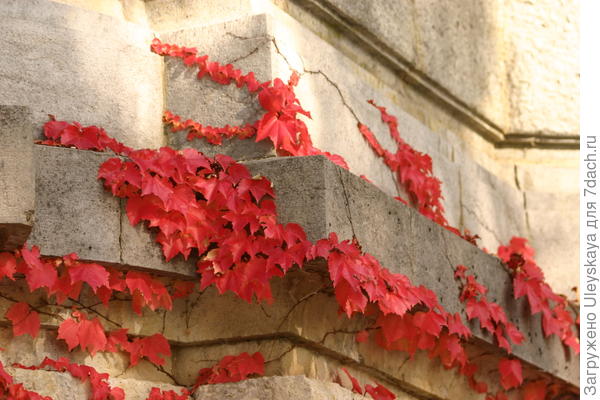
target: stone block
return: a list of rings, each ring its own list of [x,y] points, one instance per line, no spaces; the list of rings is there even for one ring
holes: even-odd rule
[[[101,181],[96,178],[100,164],[115,155],[108,153],[102,153],[65,148],[42,146],[34,146],[36,178],[36,212],[37,218],[28,245],[38,245],[44,255],[61,256],[75,251],[80,258],[102,262],[123,264],[137,267],[161,270],[166,272],[193,276],[195,268],[193,261],[188,261],[178,258],[169,263],[165,262],[159,247],[154,241],[152,233],[142,224],[131,226],[124,210],[123,202],[104,189]]]
[[[323,382],[308,378],[300,375],[301,376],[280,376],[251,379],[242,382],[217,385],[208,385],[200,387],[194,396],[194,399],[203,400],[217,400],[225,399],[248,400],[277,400],[281,399],[298,400],[358,400],[364,397],[349,390],[337,384],[330,382]]]
[[[31,121],[31,113],[26,107],[1,105],[0,110],[0,250],[12,250],[21,246],[27,239],[30,233],[33,220],[35,193],[33,159],[33,127]]]
[[[206,125],[222,127],[228,124],[239,126],[256,121],[264,112],[258,102],[257,96],[233,85],[223,86],[207,79],[197,80],[197,69],[186,67],[181,60],[167,58],[165,63],[166,69],[166,109],[187,119],[191,119]],[[190,47],[197,47],[202,54],[208,54],[210,60],[217,61],[223,64],[232,63],[245,73],[253,71],[258,79],[262,81],[273,79],[270,62],[274,52],[273,42],[265,30],[267,15],[259,15],[242,20],[209,26],[186,29],[161,35],[162,41]],[[217,153],[227,154],[237,159],[251,159],[275,155],[271,144],[266,140],[256,144],[253,139],[245,140],[226,140],[223,146],[213,146],[202,139],[189,142],[185,139],[186,132],[168,133],[170,145],[177,148],[193,147],[208,155],[213,155]]]
[[[494,253],[500,244],[507,244],[513,236],[528,237],[523,195],[521,191],[513,185],[506,182],[482,167],[472,162],[463,162],[460,174],[460,184],[462,215],[462,228],[480,236],[480,245]]]
[[[536,251],[536,262],[543,270],[547,280],[556,293],[566,294],[569,298],[577,298],[572,288],[579,287],[579,238],[579,194],[553,193],[526,191],[524,195],[526,200],[526,210],[530,236],[530,244]]]
[[[78,400],[90,398],[91,390],[89,382],[84,383],[68,374],[53,371],[39,370],[35,371],[9,367],[6,371],[14,377],[15,382],[22,383],[26,389],[36,392],[43,396],[49,396],[54,399],[67,400]],[[125,393],[125,398],[129,400],[143,400],[147,399],[150,392],[153,387],[157,387],[163,390],[174,390],[178,395],[183,387],[157,382],[132,379],[113,378],[109,378],[109,384],[112,388],[119,387],[123,389]]]
[[[0,51],[1,68],[3,72],[0,78],[0,103],[28,105],[34,114],[32,120],[40,133],[42,124],[48,120],[47,114],[54,114],[57,119],[78,121],[84,125],[97,125],[106,129],[109,134],[133,147],[159,147],[165,143],[161,118],[163,106],[162,75],[162,59],[150,52],[149,47],[153,34],[149,29],[109,16],[48,0],[29,0],[25,8],[21,0],[10,0],[0,2],[0,17],[3,22],[0,28],[0,35],[5,38],[5,44]]]
[[[287,15],[277,12],[276,17],[266,14],[250,16],[239,20],[208,26],[190,28],[162,35],[163,41],[201,48],[201,52],[222,63],[231,62],[245,72],[254,71],[259,79],[266,80],[278,77],[286,81],[294,69],[302,75],[296,93],[303,107],[312,113],[312,119],[304,119],[317,148],[344,156],[354,174],[365,175],[389,195],[397,195],[398,191],[392,173],[372,151],[359,132],[356,125],[359,121],[371,127],[381,144],[393,152],[396,148],[386,127],[381,121],[379,112],[365,102],[369,99],[375,99],[398,117],[402,136],[419,150],[427,152],[439,148],[440,134],[431,131],[394,104],[388,94],[375,77]],[[262,114],[255,99],[239,89],[196,80],[194,71],[188,69],[178,60],[167,60],[167,109],[200,122],[213,125],[238,124],[255,121]],[[220,152],[245,160],[274,155],[265,144],[248,141],[229,141],[223,146],[215,149],[201,140],[185,143],[185,133],[169,134],[172,145],[179,146],[192,146],[209,154]]]
[[[39,246],[43,255],[61,256],[75,251],[83,259],[120,263],[120,209],[118,200],[105,190],[101,182],[96,178],[100,164],[113,156],[109,153],[101,153],[65,148],[42,146],[34,146],[36,181],[36,221],[28,244]]]

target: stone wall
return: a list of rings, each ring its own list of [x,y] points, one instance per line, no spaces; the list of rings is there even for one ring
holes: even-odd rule
[[[312,240],[334,231],[349,239],[351,224],[364,247],[391,268],[442,292],[446,308],[461,312],[446,256],[457,262],[471,262],[500,300],[510,288],[500,263],[459,239],[452,237],[391,198],[399,193],[392,174],[366,144],[356,127],[358,121],[368,125],[385,148],[396,150],[379,113],[365,102],[372,98],[398,118],[401,135],[410,145],[432,156],[435,174],[441,178],[449,223],[481,236],[480,246],[493,252],[513,236],[528,237],[554,290],[572,296],[571,288],[578,285],[578,124],[577,1],[433,1],[243,0],[228,1],[166,0],[9,0],[0,3],[0,33],[5,39],[0,52],[0,103],[27,107],[1,108],[0,135],[0,190],[0,243],[5,249],[23,242],[30,230],[29,243],[41,246],[43,255],[60,255],[74,251],[87,260],[166,271],[179,276],[193,276],[193,266],[181,260],[167,264],[142,227],[130,228],[120,203],[105,193],[95,178],[98,164],[107,156],[74,150],[32,146],[48,116],[102,126],[113,136],[133,147],[195,147],[210,155],[221,152],[234,156],[274,181],[280,210],[285,221],[302,223]],[[325,384],[343,364],[367,379],[382,379],[404,398],[476,398],[451,374],[419,358],[412,367],[340,334],[324,340],[327,332],[355,328],[336,323],[334,302],[316,298],[282,327],[276,324],[296,300],[312,290],[314,276],[294,276],[281,283],[282,305],[266,309],[270,319],[259,329],[251,324],[261,318],[262,309],[228,299],[197,301],[207,309],[238,315],[233,327],[215,312],[194,323],[209,327],[182,335],[183,302],[173,316],[168,338],[179,345],[167,367],[180,383],[188,384],[199,363],[243,349],[245,343],[282,359],[270,367],[268,375],[307,375],[291,382],[274,378],[207,392],[197,398],[218,398],[235,393],[275,393],[292,384],[299,398],[353,398],[351,392]],[[296,93],[313,118],[306,121],[316,147],[344,156],[352,174],[338,170],[323,159],[279,159],[270,145],[248,141],[230,141],[217,149],[201,141],[187,142],[182,134],[166,134],[160,121],[163,108],[211,125],[239,124],[256,120],[260,110],[255,97],[237,89],[200,81],[177,60],[164,60],[148,51],[152,36],[181,45],[195,46],[215,60],[254,72],[260,80],[288,79],[294,69],[302,75]],[[527,362],[528,374],[550,374],[576,386],[578,372],[565,357],[559,343],[543,341],[538,320],[525,317],[523,302],[506,301],[512,317],[535,340],[515,355]],[[143,365],[121,376],[134,387],[148,381],[174,382]],[[353,189],[349,202],[352,218],[340,213],[340,181]],[[146,315],[135,333],[148,334],[161,323],[158,316]],[[494,345],[490,336],[479,332],[477,348]],[[52,347],[44,337],[33,343],[38,349]],[[13,344],[12,356],[32,344]],[[364,174],[375,184],[374,188],[355,177]],[[313,319],[325,302],[332,307]],[[424,249],[424,243],[436,243],[435,251]],[[117,318],[128,319],[124,310]]]
[[[305,71],[298,94],[303,105],[315,115],[310,127],[319,146],[346,156],[354,173],[365,174],[390,195],[397,191],[390,176],[370,152],[354,129],[356,117],[371,126],[381,141],[391,146],[384,127],[364,100],[373,98],[400,118],[401,134],[417,149],[429,153],[442,180],[450,223],[482,236],[481,245],[492,251],[515,235],[526,237],[533,243],[550,282],[560,292],[570,295],[577,283],[577,232],[578,122],[577,1],[510,2],[420,1],[414,3],[379,0],[368,2],[278,0],[274,2],[253,0],[214,2],[148,0],[60,1],[95,11],[88,19],[101,13],[136,24],[124,24],[140,34],[118,34],[120,39],[103,38],[107,50],[118,49],[124,36],[128,46],[143,47],[152,33],[198,47],[221,62],[235,61],[243,70],[255,70],[261,78],[287,77],[291,68]],[[118,125],[136,127],[153,137],[145,146],[161,145],[157,116],[163,100],[158,98],[155,59],[143,50],[138,59],[127,61],[108,68],[123,76],[134,74],[137,78],[137,90],[123,90],[121,96],[103,100],[94,83],[79,84],[61,90],[94,96],[114,118],[86,118],[86,110],[78,110],[78,117],[67,111],[68,101],[60,101],[53,113],[82,121],[99,123],[121,138]],[[255,104],[235,90],[207,88],[179,70],[166,73],[178,75],[166,88],[165,107],[188,112],[208,123],[236,123],[252,119]],[[342,141],[318,134],[319,128],[326,125],[328,110],[334,110],[338,129],[348,138]],[[221,108],[208,112],[223,90],[228,91],[237,104],[221,101]],[[186,109],[168,101],[201,92]],[[234,149],[226,149],[239,158],[249,158],[266,154],[263,150],[246,154]],[[91,35],[75,35],[85,48],[99,42]],[[19,104],[28,104],[36,93],[28,89],[20,95]],[[108,79],[98,73],[88,69],[88,83]],[[134,144],[142,143],[138,134],[124,141]],[[85,53],[79,55],[77,63],[86,63]],[[269,23],[255,16],[268,14]],[[5,89],[21,90],[13,84]],[[246,59],[244,54],[259,48]],[[546,229],[550,219],[554,229]],[[477,185],[466,184],[477,179]]]

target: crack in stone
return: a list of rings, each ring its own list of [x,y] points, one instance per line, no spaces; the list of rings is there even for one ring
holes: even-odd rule
[[[300,55],[297,55],[302,63],[302,71],[300,72],[300,76],[306,74],[321,75],[329,84],[335,88],[343,105],[351,114],[357,123],[360,123],[360,119],[352,107],[349,105],[338,84],[334,81],[325,73],[321,70],[314,70],[306,69],[304,61]],[[230,32],[226,32],[226,35],[230,36],[239,40],[244,40],[267,39],[272,42],[276,53],[280,56],[291,71],[296,71],[286,56],[281,50],[275,38],[269,35],[258,36],[254,37],[246,37],[237,35]],[[232,63],[249,56],[258,50],[265,42],[258,46],[247,55],[231,61],[229,62]]]
[[[358,124],[361,122],[358,116],[351,106],[349,105],[337,83],[336,83],[323,72],[320,70],[313,71],[304,69],[304,73],[315,74],[319,74],[323,76],[327,81],[329,83],[335,88],[345,108],[347,108]]]
[[[351,212],[349,204],[349,200],[348,196],[341,171],[339,168],[336,168],[337,173],[341,184],[344,197],[345,201],[345,207],[347,216],[352,232],[352,237],[356,239],[356,234],[353,223],[352,218]]]
[[[462,208],[463,209],[469,213],[474,216],[477,221],[482,226],[492,234],[497,241],[498,243],[502,244],[503,242],[497,235],[495,231],[488,226],[484,221],[480,219],[480,216],[466,206],[464,204]]]

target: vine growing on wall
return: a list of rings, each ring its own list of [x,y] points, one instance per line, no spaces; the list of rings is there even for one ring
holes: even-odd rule
[[[337,303],[347,318],[369,314],[371,325],[357,335],[358,342],[371,339],[383,349],[406,351],[411,357],[419,350],[465,376],[473,389],[499,400],[505,398],[505,392],[488,393],[487,385],[476,377],[478,367],[468,356],[464,346],[472,333],[459,315],[447,312],[431,289],[413,284],[407,276],[387,270],[375,257],[363,251],[356,239],[340,241],[335,233],[311,243],[300,225],[279,223],[271,183],[266,177],[253,177],[245,167],[226,155],[207,157],[193,149],[131,149],[108,135],[102,128],[52,119],[44,125],[45,145],[74,147],[81,150],[111,151],[117,155],[101,164],[98,175],[107,191],[126,201],[126,214],[132,226],[143,223],[156,233],[155,238],[167,262],[180,254],[186,261],[192,253],[197,256],[198,282],[177,281],[166,284],[165,278],[134,270],[125,271],[79,260],[75,254],[50,258],[41,256],[38,248],[25,246],[18,251],[0,253],[0,278],[24,281],[29,292],[39,294],[47,303],[69,309],[68,315],[49,313],[58,323],[58,339],[64,341],[70,351],[77,347],[93,355],[98,352],[125,352],[132,366],[144,358],[161,369],[171,352],[168,340],[160,333],[140,338],[82,302],[83,296],[107,307],[112,299],[129,299],[134,312],[141,314],[143,308],[171,310],[173,299],[213,286],[221,293],[231,292],[248,302],[272,301],[271,280],[314,260],[325,260]],[[210,127],[166,111],[163,118],[173,131],[187,130],[189,141],[201,138],[217,146],[225,138],[269,140],[280,155],[323,155],[347,170],[344,158],[314,148],[302,116],[310,117],[293,93],[299,77],[295,72],[287,83],[279,79],[260,83],[252,73],[245,74],[229,65],[220,65],[194,49],[165,44],[155,38],[150,49],[159,55],[181,58],[185,64],[198,69],[198,77],[256,93],[264,113],[256,122],[242,126]],[[411,196],[405,201],[427,217],[473,244],[477,237],[450,226],[444,216],[440,181],[432,175],[432,158],[417,151],[400,138],[396,119],[376,104],[398,148],[394,154],[382,148],[369,128],[359,123],[359,130]],[[516,299],[525,295],[533,313],[542,312],[545,335],[557,334],[565,344],[579,351],[565,299],[552,293],[524,240],[514,238],[509,247],[501,247],[498,253],[513,276]],[[486,289],[460,265],[455,275],[462,285],[460,297],[466,304],[467,318],[478,319],[482,328],[488,330],[507,353],[524,338],[499,305],[486,299]],[[264,374],[264,357],[259,353],[225,357],[213,367],[200,370],[193,391],[200,385],[230,382]],[[38,366],[13,365],[18,368],[45,369],[66,372],[83,381],[91,382],[93,399],[123,399],[123,390],[109,387],[106,375],[63,359],[47,359]],[[14,300],[6,315],[15,336],[27,334],[35,338],[40,328],[40,314],[48,313],[27,302]],[[507,391],[523,384],[521,363],[514,357],[501,358],[498,368],[500,385]],[[17,383],[1,368],[0,389],[16,398],[43,398]],[[344,369],[356,393],[367,393],[376,400],[393,399],[394,395],[380,384],[363,386]],[[550,388],[543,380],[528,383],[523,392],[526,400],[542,399]],[[188,390],[178,393],[152,388],[148,399],[188,399]]]

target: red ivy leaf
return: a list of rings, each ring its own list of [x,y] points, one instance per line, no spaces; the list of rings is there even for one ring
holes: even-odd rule
[[[252,356],[245,352],[235,356],[226,356],[211,368],[204,368],[199,371],[197,379],[192,391],[193,393],[200,385],[210,384],[234,382],[245,380],[251,375],[264,375],[264,358],[260,352],[256,352]]]
[[[350,380],[352,384],[352,391],[356,393],[358,393],[362,395],[364,393],[363,390],[358,381],[355,377],[351,375],[349,371],[344,367],[343,369],[342,367],[343,372],[347,375]]]
[[[504,389],[507,390],[521,385],[523,381],[522,372],[522,367],[520,361],[516,359],[510,359],[502,358],[499,363],[499,370],[501,378],[501,384]]]
[[[366,393],[369,393],[374,400],[395,400],[396,396],[389,390],[385,387],[379,383],[375,388],[371,385],[367,384],[365,388]]]
[[[136,365],[141,357],[146,357],[151,362],[156,365],[164,365],[165,360],[162,356],[171,356],[171,351],[169,343],[163,335],[157,333],[151,336],[136,339],[125,348],[130,352],[130,362],[132,366]]]
[[[531,382],[524,386],[523,391],[523,400],[543,400],[546,398],[547,390],[547,384],[542,380]]]
[[[0,255],[0,280],[5,276],[14,281],[13,275],[16,271],[16,267],[17,265],[15,256],[13,254],[5,252],[1,252]]]
[[[78,344],[83,350],[87,350],[93,357],[97,351],[101,351],[105,349],[107,344],[107,339],[103,328],[98,319],[88,320],[85,314],[78,312],[72,313],[78,320],[70,318],[61,323],[58,329],[58,338],[66,341],[69,351],[74,349]]]
[[[33,338],[37,337],[40,327],[40,321],[38,313],[30,308],[28,304],[23,302],[19,302],[10,307],[8,311],[6,312],[5,317],[11,321],[13,325],[13,332],[14,336],[20,336],[18,335],[28,334]]]
[[[68,272],[72,282],[79,282],[79,281],[87,283],[92,289],[95,294],[98,288],[104,286],[109,287],[109,274],[105,267],[99,265],[94,263],[91,264],[79,263],[74,266],[70,267]]]

